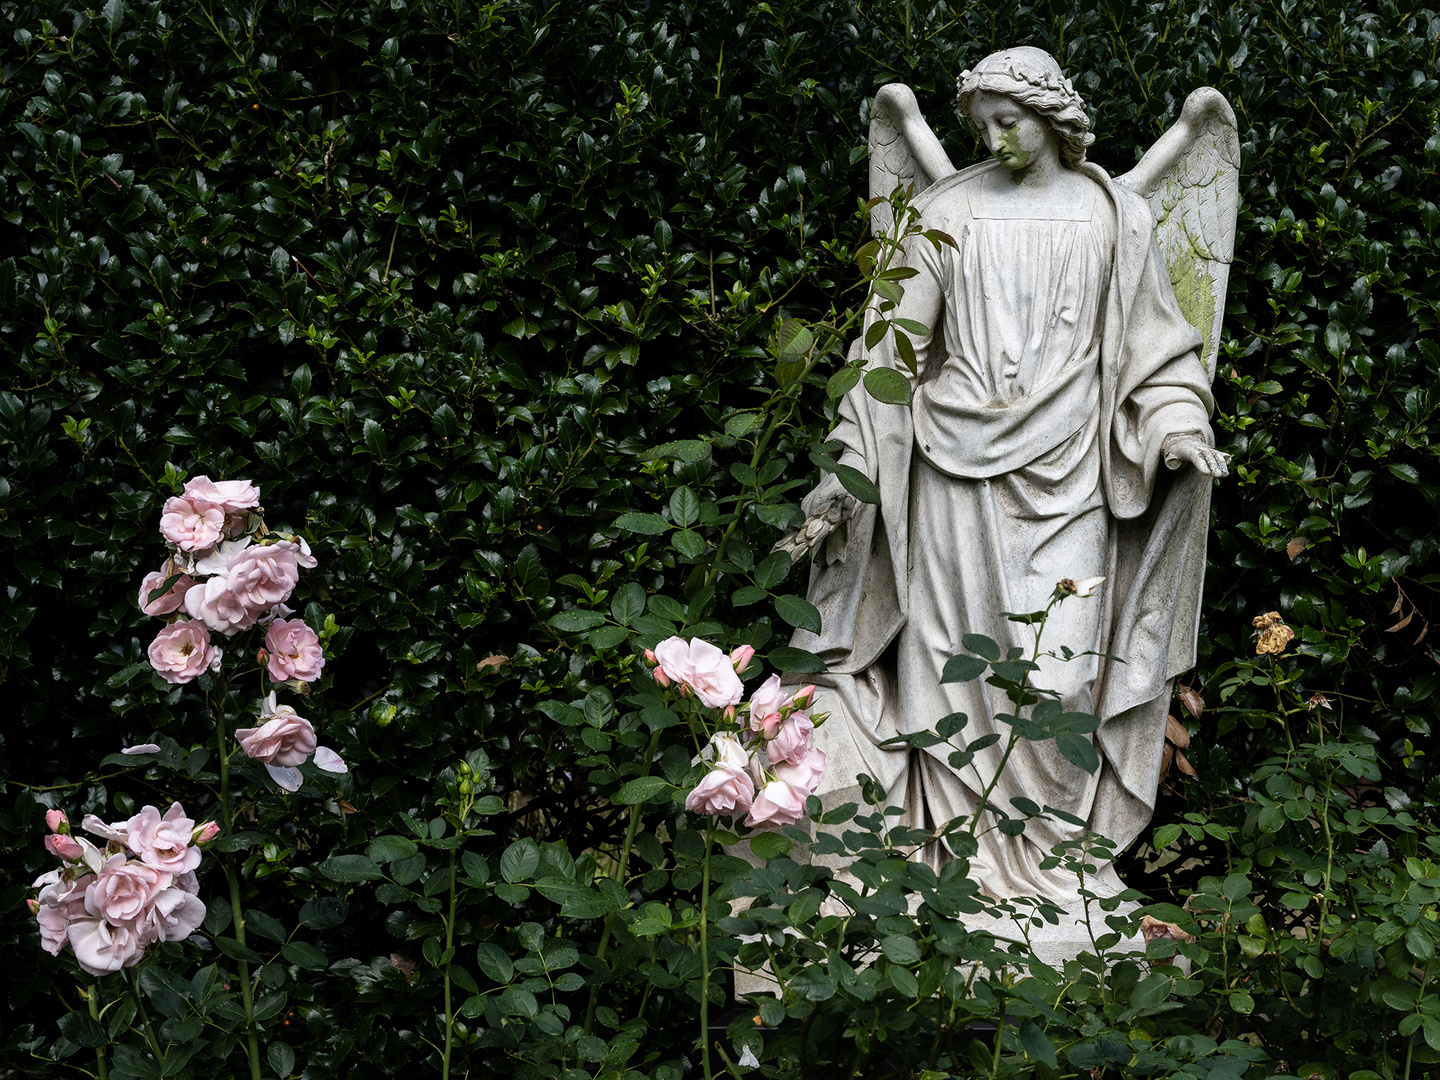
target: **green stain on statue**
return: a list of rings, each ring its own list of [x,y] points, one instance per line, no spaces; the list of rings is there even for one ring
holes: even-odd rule
[[[1015,131],[1003,131],[999,134],[997,148],[992,152],[995,157],[1012,170],[1012,175],[1017,181],[1023,178],[1029,166],[1031,154],[1020,146]],[[1007,153],[1012,156],[1012,161],[1004,161],[1002,155]]]
[[[1208,270],[1208,263],[1195,248],[1191,246],[1169,260],[1168,270],[1178,304],[1184,317],[1202,336],[1202,359],[1210,356],[1216,307],[1212,277]]]

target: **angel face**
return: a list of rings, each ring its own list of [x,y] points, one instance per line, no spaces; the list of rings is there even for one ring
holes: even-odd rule
[[[1059,160],[1059,140],[1051,126],[1040,114],[1007,96],[984,90],[976,90],[970,102],[969,118],[993,156],[1003,165],[1015,173],[1023,173],[1046,158]]]

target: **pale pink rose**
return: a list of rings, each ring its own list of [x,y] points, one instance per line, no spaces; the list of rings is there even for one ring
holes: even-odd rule
[[[314,765],[321,770],[337,774],[343,774],[348,772],[348,767],[340,755],[332,749],[324,746],[317,746],[313,761]]]
[[[82,858],[83,850],[77,840],[65,834],[52,833],[44,838],[44,845],[48,851],[60,858],[69,861],[75,861]]]
[[[259,506],[260,496],[259,489],[247,480],[239,480],[215,482],[202,475],[193,478],[187,482],[183,491],[183,497],[194,502],[201,502],[217,508],[226,514]]]
[[[221,538],[225,525],[225,512],[220,508],[202,501],[197,502],[183,497],[171,497],[163,505],[160,530],[163,537],[183,551],[204,551],[214,546]]]
[[[727,655],[716,646],[697,637],[688,643],[678,637],[670,637],[656,647],[655,653],[659,666],[657,672],[662,671],[672,681],[682,683],[694,692],[704,706],[723,709],[737,704],[743,695],[743,686]]]
[[[175,875],[195,869],[201,860],[201,853],[189,844],[195,828],[195,822],[185,815],[182,805],[175,801],[162,818],[157,807],[148,805],[126,822],[130,842],[130,850],[146,865]]]
[[[112,925],[99,916],[93,915],[71,921],[68,929],[68,938],[77,961],[84,970],[96,977],[136,965],[143,954],[144,946],[140,929],[132,924]]]
[[[761,733],[765,739],[773,739],[781,723],[780,712],[789,702],[790,698],[781,687],[781,680],[779,674],[772,674],[769,678],[752,692],[749,704],[750,708],[750,730]]]
[[[191,842],[197,845],[206,843],[216,838],[220,832],[220,828],[214,820],[203,823],[196,827]]]
[[[689,658],[689,645],[685,640],[677,636],[672,636],[659,643],[652,654],[657,665],[655,676],[658,683],[664,675],[666,681],[661,685],[668,685],[674,682],[683,683],[688,672]]]
[[[51,832],[59,832],[62,826],[68,826],[68,818],[64,811],[56,809],[51,809],[46,812],[45,817],[46,823]]]
[[[42,946],[53,955],[58,955],[68,940],[68,927],[76,919],[86,917],[84,902],[86,888],[94,880],[89,874],[70,881],[57,881],[45,886],[32,906],[40,929]]]
[[[122,853],[111,856],[86,890],[85,903],[87,913],[104,919],[113,925],[118,926],[140,917],[153,902],[157,894],[172,884],[172,874],[130,859]]]
[[[323,652],[317,634],[301,620],[276,619],[270,624],[265,636],[266,666],[270,679],[279,682],[295,679],[305,682],[312,682],[319,678],[325,663]]]
[[[91,834],[116,843],[123,847],[129,848],[129,836],[127,827],[125,822],[106,823],[93,814],[87,814],[82,820],[82,828]]]
[[[685,804],[686,809],[696,813],[711,815],[743,813],[750,808],[754,797],[754,784],[745,772],[737,772],[724,768],[716,768],[711,770],[687,796]]]
[[[765,747],[768,759],[773,764],[784,762],[799,764],[810,751],[812,734],[814,726],[808,714],[798,710],[791,713],[779,727],[773,739],[767,742]]]
[[[310,721],[297,715],[289,706],[273,707],[273,712],[259,728],[239,729],[234,734],[243,751],[252,759],[268,765],[291,767],[301,765],[316,750],[317,738]]]
[[[225,589],[240,600],[244,606],[257,613],[287,599],[298,583],[299,573],[294,544],[281,543],[249,546],[230,561],[225,577]]]
[[[729,733],[720,733],[714,736],[702,755],[713,764],[713,768],[687,796],[685,807],[693,812],[713,815],[742,813],[750,807],[755,791],[754,783],[747,771],[750,756],[737,737]]]
[[[152,905],[135,921],[141,940],[147,945],[154,942],[179,941],[187,937],[202,924],[206,914],[206,906],[193,892],[176,887],[172,887],[159,892]]]
[[[745,821],[747,826],[771,829],[795,823],[803,816],[807,793],[802,789],[798,790],[785,780],[777,778],[765,784],[754,800]]]
[[[148,648],[149,661],[164,680],[175,684],[187,683],[206,671],[215,657],[207,628],[201,623],[191,619],[170,624],[163,628]]]
[[[312,569],[316,567],[317,561],[313,555],[310,547],[304,538],[295,534],[288,534],[288,539],[280,542],[293,545],[296,553],[296,561],[301,568]]]
[[[189,571],[192,575],[205,576],[218,575],[223,576],[227,574],[230,564],[253,543],[252,537],[246,537],[222,541],[211,551],[194,559]]]
[[[139,606],[144,613],[155,616],[162,616],[178,610],[183,605],[185,592],[194,584],[193,578],[181,573],[172,586],[164,593],[153,601],[149,599],[151,593],[162,586],[171,575],[164,570],[147,574],[142,582],[138,597]]]
[[[776,777],[784,780],[808,796],[815,792],[826,767],[827,756],[823,750],[812,746],[807,754],[797,763],[789,762],[776,765],[774,770]]]
[[[732,666],[737,674],[742,674],[748,667],[755,654],[754,648],[748,645],[742,645],[733,650],[730,654]]]
[[[212,630],[230,636],[254,625],[259,612],[251,608],[237,595],[229,591],[225,577],[217,575],[191,587],[185,594],[185,609],[192,618],[202,622]]]

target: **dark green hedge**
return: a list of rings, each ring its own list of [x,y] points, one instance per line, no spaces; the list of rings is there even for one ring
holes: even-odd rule
[[[1190,754],[1200,778],[1170,788],[1156,824],[1192,811],[1240,826],[1251,771],[1282,742],[1266,687],[1231,665],[1252,653],[1251,618],[1278,609],[1298,632],[1301,680],[1377,743],[1391,806],[1435,802],[1428,743],[1439,676],[1428,635],[1440,573],[1437,545],[1437,187],[1437,15],[1411,6],[1268,3],[947,4],[939,0],[488,3],[108,2],[90,9],[53,2],[0,6],[0,111],[9,151],[0,167],[0,527],[8,569],[0,606],[0,668],[11,708],[3,729],[4,940],[16,965],[2,1045],[12,1067],[34,1076],[71,977],[39,952],[21,901],[48,859],[38,845],[44,805],[115,814],[116,799],[204,798],[168,773],[98,769],[104,755],[157,734],[190,745],[208,730],[199,698],[154,682],[141,665],[154,625],[134,608],[138,578],[159,564],[158,508],[187,475],[254,479],[272,519],[305,531],[322,562],[305,586],[310,618],[340,623],[310,713],[355,768],[343,796],[359,817],[313,799],[293,822],[294,844],[251,865],[250,902],[281,917],[321,887],[312,866],[439,806],[460,757],[483,748],[502,807],[474,850],[489,859],[521,835],[613,857],[625,820],[608,798],[635,772],[649,733],[622,697],[635,661],[629,633],[567,630],[549,620],[573,606],[609,615],[620,587],[636,582],[664,619],[765,651],[788,634],[772,597],[803,590],[800,574],[737,597],[813,477],[807,450],[825,429],[822,367],[758,478],[728,416],[761,403],[774,385],[768,344],[780,317],[819,319],[855,304],[868,97],[885,81],[908,81],[957,164],[977,158],[976,144],[949,112],[955,73],[1001,44],[1031,42],[1060,54],[1096,121],[1095,162],[1122,173],[1174,118],[1188,90],[1210,83],[1233,101],[1241,126],[1243,207],[1217,386],[1219,441],[1234,454],[1234,478],[1217,487],[1200,671],[1207,704]],[[288,1039],[314,1056],[309,1075],[393,1075],[427,1058],[434,993],[377,963],[373,982],[314,979],[316,1010],[363,1006],[344,1041],[319,1022]],[[431,932],[422,914],[383,907],[361,887],[326,948],[368,964]],[[1160,875],[1143,844],[1128,875],[1162,894],[1243,856],[1213,836],[1183,839],[1188,870]],[[752,497],[717,579],[704,577],[718,533],[707,513]],[[471,936],[504,940],[509,902],[478,903]],[[651,1033],[652,1060],[679,1060],[685,1037]],[[689,529],[682,525],[683,487],[705,504]],[[1317,1022],[1295,1022],[1316,1047],[1337,1035]],[[662,515],[650,536],[627,513]],[[694,895],[679,869],[666,895]],[[474,1075],[502,1067],[475,1049]]]

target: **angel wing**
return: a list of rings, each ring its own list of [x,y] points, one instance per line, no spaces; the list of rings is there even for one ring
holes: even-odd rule
[[[922,115],[914,93],[904,84],[894,83],[883,86],[876,95],[872,107],[868,141],[870,164],[870,197],[887,198],[898,184],[914,185],[914,195],[918,195],[937,180],[956,171],[939,140]],[[871,233],[879,237],[893,227],[893,214],[888,203],[880,203],[871,209]]]
[[[1157,242],[1183,315],[1203,335],[1202,357],[1207,374],[1213,382],[1234,243],[1239,199],[1239,149],[1236,117],[1226,98],[1214,88],[1202,87],[1189,94],[1178,121],[1149,149],[1133,170],[1115,179],[1146,199],[1155,217]]]

